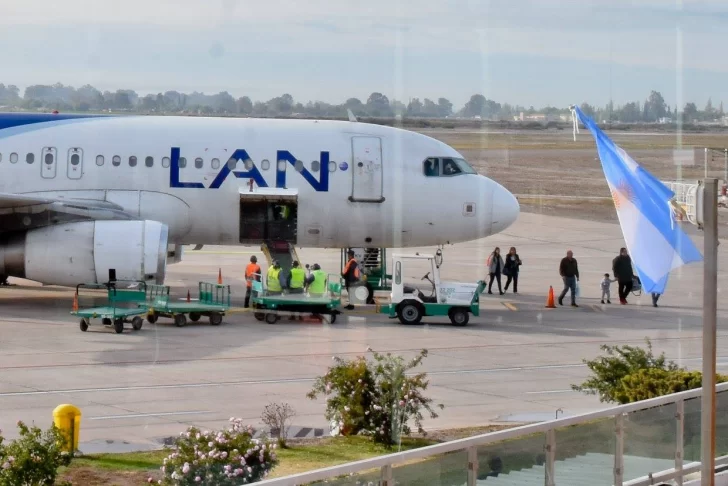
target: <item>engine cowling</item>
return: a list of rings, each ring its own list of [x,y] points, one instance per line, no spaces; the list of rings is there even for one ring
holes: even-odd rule
[[[0,241],[0,273],[53,285],[72,286],[82,283],[103,283],[108,281],[109,269],[115,269],[117,280],[140,280],[152,283],[163,284],[166,272],[168,235],[167,225],[154,221],[90,221],[57,225],[31,230],[24,233],[8,235]]]

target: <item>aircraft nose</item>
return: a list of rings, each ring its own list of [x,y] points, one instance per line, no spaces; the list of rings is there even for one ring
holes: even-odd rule
[[[520,212],[520,206],[515,196],[505,188],[499,184],[495,183],[492,199],[493,208],[492,217],[492,232],[495,233],[505,230],[515,222]]]

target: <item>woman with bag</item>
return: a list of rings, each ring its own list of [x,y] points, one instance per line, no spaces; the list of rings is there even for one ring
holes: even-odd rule
[[[519,273],[522,262],[519,256],[516,252],[516,247],[511,247],[505,259],[504,271],[503,272],[507,277],[504,289],[506,292],[513,281],[513,293],[517,295]]]
[[[497,279],[498,288],[500,295],[504,294],[501,285],[501,275],[504,269],[504,260],[500,254],[500,250],[497,246],[489,257],[487,263],[490,280],[488,288],[488,294],[493,294],[492,289],[493,281]]]

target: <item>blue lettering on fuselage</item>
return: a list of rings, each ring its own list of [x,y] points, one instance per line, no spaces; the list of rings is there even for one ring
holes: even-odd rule
[[[208,189],[219,189],[231,172],[238,179],[252,179],[260,187],[270,187],[254,163],[250,168],[243,171],[235,171],[231,169],[230,164],[225,162]],[[327,192],[329,188],[329,152],[320,151],[319,171],[320,175],[318,181],[304,166],[297,171],[317,192]],[[205,188],[202,183],[180,182],[179,160],[181,151],[177,146],[171,150],[170,177],[170,187],[177,188]],[[286,162],[281,168],[276,161],[275,168],[276,173],[275,188],[286,188],[286,169],[290,163],[295,168],[297,160],[289,151],[278,150],[276,160]],[[245,149],[237,149],[230,158],[230,160],[240,161],[244,164],[251,159]]]

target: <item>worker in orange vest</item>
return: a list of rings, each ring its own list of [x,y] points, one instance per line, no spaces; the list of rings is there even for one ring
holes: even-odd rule
[[[250,262],[247,266],[245,272],[245,276],[247,288],[244,305],[245,309],[249,307],[249,303],[252,292],[252,281],[261,281],[261,267],[257,263],[257,258],[254,254],[250,259]]]

